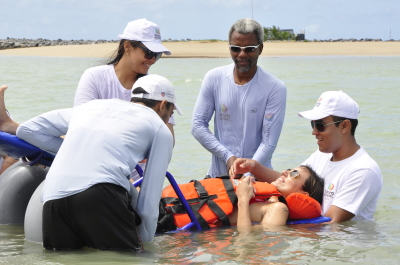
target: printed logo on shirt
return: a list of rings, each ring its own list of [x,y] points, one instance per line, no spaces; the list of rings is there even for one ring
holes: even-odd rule
[[[265,115],[265,119],[268,121],[273,121],[274,113],[269,113]]]
[[[334,184],[332,183],[330,183],[327,188],[327,189],[324,190],[324,198],[325,200],[329,200],[333,198],[335,193],[336,192],[332,191],[334,188]]]
[[[226,113],[228,110],[228,109],[225,105],[221,103],[219,108],[220,114],[219,113],[220,120],[229,121],[230,121],[230,114]]]
[[[257,113],[257,108],[255,108],[251,110],[251,113]]]
[[[225,105],[221,103],[220,105],[220,109],[219,107],[220,112],[225,113],[229,110],[228,109]]]
[[[327,190],[324,190],[324,200],[332,199],[333,198],[335,193],[331,191]]]
[[[320,97],[317,102],[315,106],[318,107],[320,106],[322,99],[322,97]]]

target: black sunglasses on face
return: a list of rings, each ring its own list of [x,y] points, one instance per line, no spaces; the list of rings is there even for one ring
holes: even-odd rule
[[[314,127],[320,132],[324,132],[325,126],[327,126],[333,124],[339,123],[345,120],[339,120],[341,121],[332,122],[334,123],[325,124],[321,121],[311,121],[311,127],[314,128]]]
[[[236,53],[240,53],[241,50],[244,50],[246,54],[247,53],[250,53],[255,51],[255,49],[256,49],[262,44],[260,44],[256,46],[250,46],[240,47],[242,46],[229,45],[231,51]]]
[[[150,50],[149,49],[136,44],[133,44],[131,43],[132,46],[138,47],[142,49],[145,53],[144,57],[147,59],[152,59],[154,56],[156,61],[162,56],[162,52],[154,52]]]

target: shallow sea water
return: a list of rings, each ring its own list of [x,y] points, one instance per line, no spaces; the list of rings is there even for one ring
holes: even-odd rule
[[[250,232],[238,232],[235,227],[213,229],[201,232],[190,232],[170,233],[156,236],[153,242],[145,245],[145,251],[138,253],[100,251],[87,248],[78,251],[58,252],[43,250],[40,244],[24,241],[23,225],[0,225],[0,264],[112,264],[153,263],[166,264],[181,263],[232,264],[255,263],[282,264],[348,264],[352,263],[371,264],[398,264],[400,257],[400,199],[398,191],[400,187],[399,171],[400,129],[398,99],[400,95],[400,57],[260,57],[259,65],[285,82],[288,92],[286,115],[282,134],[273,157],[273,166],[277,171],[298,165],[317,149],[316,140],[311,134],[311,127],[307,120],[297,117],[297,112],[311,109],[322,92],[329,90],[343,90],[357,101],[361,110],[356,136],[357,140],[380,165],[384,179],[384,183],[374,222],[350,222],[334,225],[295,225],[284,227],[278,231],[270,231],[257,226]],[[101,64],[100,59],[86,58],[63,58],[0,56],[0,83],[9,85],[6,95],[6,104],[14,119],[21,122],[41,113],[54,109],[71,107],[76,87],[81,75],[86,68]],[[162,59],[149,71],[167,77],[176,88],[179,104],[185,116],[174,115],[177,123],[175,127],[176,141],[173,156],[168,171],[172,173],[180,184],[195,178],[202,179],[207,171],[212,156],[190,135],[190,122],[194,104],[204,75],[210,69],[231,63],[230,58],[220,59]]]

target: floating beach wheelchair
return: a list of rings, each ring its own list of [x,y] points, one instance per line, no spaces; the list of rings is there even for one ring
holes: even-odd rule
[[[44,169],[33,165],[40,164],[50,167],[53,160],[54,156],[8,133],[0,132],[0,153],[21,160],[6,170],[0,177],[0,224],[20,224],[24,223],[25,234],[25,238],[30,241],[37,242],[42,242],[42,204],[40,200],[41,192],[48,169]],[[198,209],[194,212],[193,203],[191,205],[185,197],[172,175],[166,171],[166,176],[170,183],[183,210],[190,220],[187,224],[177,227],[175,231],[188,230],[193,229],[202,230],[206,228],[201,224],[197,215]],[[330,221],[328,217],[320,216],[312,219],[294,220],[290,221],[286,224],[295,224],[320,223]],[[135,187],[140,186],[143,179],[143,171],[137,164],[136,168],[141,178],[133,184]]]

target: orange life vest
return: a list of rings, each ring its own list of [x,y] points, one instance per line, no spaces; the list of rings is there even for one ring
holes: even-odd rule
[[[191,206],[196,217],[203,229],[213,226],[217,223],[223,225],[230,226],[228,215],[232,213],[237,202],[237,198],[234,192],[238,183],[237,180],[231,180],[228,175],[216,178],[211,178],[197,181],[195,180],[186,184],[178,184],[185,198]],[[157,232],[173,230],[182,227],[188,224],[190,220],[171,185],[169,185],[163,190],[160,205],[160,213]],[[298,193],[294,193],[286,198],[286,202],[289,207],[289,219],[308,219],[317,217],[321,215],[321,207],[319,203],[311,197]],[[255,182],[255,198],[251,200],[255,202],[260,202],[268,200],[272,196],[279,196],[281,201],[285,201],[283,197],[276,187],[268,183],[260,182]],[[172,221],[175,226],[170,226]],[[167,226],[171,228],[162,228]]]

